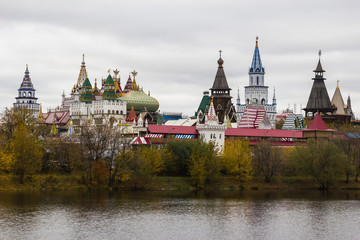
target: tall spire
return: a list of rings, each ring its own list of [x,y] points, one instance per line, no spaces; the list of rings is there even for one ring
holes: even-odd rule
[[[134,70],[134,71],[130,73],[133,75],[133,80],[131,88],[131,90],[135,90],[138,89],[135,78],[137,75],[139,73]]]
[[[265,72],[263,66],[262,68],[262,64],[259,51],[258,42],[258,37],[256,37],[256,43],[254,52],[251,66],[249,70],[249,73],[263,73]]]
[[[274,86],[273,97],[273,104],[276,104],[276,97],[275,92],[275,88]]]
[[[84,82],[87,77],[87,74],[85,62],[84,58],[85,56],[83,53],[82,58],[82,60],[81,67],[78,78],[77,85],[78,88],[82,88],[80,87],[82,86]]]

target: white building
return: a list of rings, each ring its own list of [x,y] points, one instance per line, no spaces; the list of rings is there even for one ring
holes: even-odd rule
[[[201,139],[202,139],[206,142],[214,142],[215,146],[217,146],[218,150],[222,151],[224,147],[225,139],[226,123],[220,124],[219,125],[218,119],[216,115],[212,99],[210,105],[207,115],[205,115],[205,120],[203,124],[200,124],[199,114],[198,113],[197,119],[197,123],[196,127],[199,133]]]

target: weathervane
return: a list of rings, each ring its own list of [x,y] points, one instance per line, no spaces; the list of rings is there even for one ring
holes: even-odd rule
[[[110,76],[111,69],[108,69],[108,72]]]
[[[85,55],[83,53],[82,55],[83,61],[84,63],[84,59]]]
[[[222,50],[219,50],[220,57],[221,59],[221,56]]]
[[[318,54],[320,59],[321,54],[321,50],[320,49]]]

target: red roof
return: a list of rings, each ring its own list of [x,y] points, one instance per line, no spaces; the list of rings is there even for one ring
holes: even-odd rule
[[[287,138],[302,138],[302,132],[300,131],[294,130],[290,130],[270,129],[264,129],[244,128],[228,128],[225,133],[226,136],[233,136],[254,137],[266,137]]]
[[[311,123],[305,131],[308,130],[327,130],[331,131],[331,129],[328,129],[328,128],[321,117],[320,114],[316,114],[314,118]]]
[[[58,111],[54,112],[51,112],[42,114],[44,115],[45,123],[48,124],[54,124],[52,123],[63,125],[67,124],[67,123],[70,119],[70,112],[68,111]]]
[[[149,133],[156,134],[182,134],[193,135],[197,135],[199,134],[196,128],[196,126],[176,126],[158,125],[148,125],[148,129]]]

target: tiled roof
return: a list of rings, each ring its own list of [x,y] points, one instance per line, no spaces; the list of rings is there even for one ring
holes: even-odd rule
[[[51,112],[43,114],[45,119],[45,124],[53,124],[55,121],[55,124],[65,125],[70,119],[70,112],[68,111],[58,111],[54,112]]]
[[[195,126],[174,126],[156,125],[148,125],[148,129],[149,133],[154,134],[182,134],[193,135],[197,135],[199,134]]]
[[[302,133],[301,131],[291,130],[268,129],[264,129],[246,128],[228,128],[225,133],[226,136],[236,136],[241,137],[239,136],[248,137],[265,137],[284,138],[302,138]]]
[[[306,130],[303,131],[310,130],[330,130],[326,125],[321,117],[319,113],[318,114],[317,113],[311,123]]]
[[[244,112],[239,123],[239,128],[257,128],[264,117],[265,113],[266,113],[265,108],[261,107],[247,107]]]

